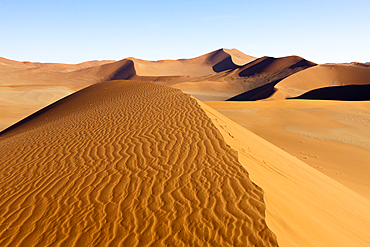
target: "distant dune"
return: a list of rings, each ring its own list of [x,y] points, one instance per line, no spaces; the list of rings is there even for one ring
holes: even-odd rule
[[[277,246],[276,237],[268,228],[265,222],[265,205],[263,201],[263,191],[249,180],[247,171],[238,162],[237,153],[227,145],[214,125],[194,99],[178,90],[145,82],[111,81],[94,85],[78,92],[36,113],[4,131],[0,135],[0,205],[1,219],[0,245],[5,246],[153,246]]]
[[[370,114],[370,101],[350,101],[298,100],[273,100],[269,101],[227,102],[207,102],[205,103],[242,126],[301,160],[321,172],[336,180],[370,200],[370,172],[368,158],[370,154],[370,128],[369,124]]]
[[[266,211],[266,221],[271,230],[276,234],[280,246],[308,246],[312,247],[327,246],[345,247],[350,246],[369,246],[370,213],[369,215],[370,200],[363,197],[311,167],[277,147],[234,122],[218,112],[200,102],[202,107],[218,129],[226,141],[239,155],[239,161],[248,171],[252,180],[262,187],[265,193]],[[240,102],[219,102],[223,105],[236,105]],[[276,122],[272,121],[268,128],[273,129]],[[349,169],[352,165],[343,163]],[[290,115],[288,111],[282,118]],[[242,118],[242,114],[238,113],[239,118]],[[355,157],[348,157],[348,161]],[[253,122],[253,117],[248,121]],[[262,103],[273,103],[271,102],[258,102]],[[318,149],[322,147],[316,144]],[[292,142],[293,146],[298,144]],[[282,112],[275,112],[277,115]],[[369,165],[366,163],[363,168]]]
[[[370,63],[325,64],[319,65],[297,56],[255,58],[236,50],[223,48],[198,57],[188,59],[148,61],[130,57],[119,61],[93,61],[77,64],[21,62],[0,58],[0,246],[279,246],[357,246],[370,247],[370,190],[368,158],[370,154]]]
[[[231,69],[234,69],[255,59],[255,58],[244,54],[237,50],[220,49],[220,50],[215,51],[196,58],[188,59],[171,60],[149,61],[132,58],[128,58],[133,61],[137,76],[152,76],[156,77],[163,76],[204,76]]]
[[[60,98],[90,85],[110,80],[126,80],[149,81],[161,85],[165,85],[180,89],[202,100],[247,100],[264,98],[272,94],[274,85],[283,79],[297,72],[316,65],[297,56],[278,58],[265,57],[257,59],[247,55],[235,49],[220,49],[195,58],[174,60],[149,61],[133,58],[128,58],[118,61],[93,61],[77,64],[37,63],[33,62],[19,62],[0,58],[0,89],[0,105],[4,110],[0,114],[0,130],[36,111]],[[19,95],[28,95],[22,101],[18,101]],[[258,94],[251,90],[261,90],[262,87],[263,92]],[[38,100],[42,98],[50,100]]]
[[[370,83],[365,85],[356,85],[338,86],[334,86],[314,89],[294,98],[299,99],[307,99],[330,100],[338,100],[355,101],[370,100]]]
[[[242,65],[256,59],[235,49],[220,49],[196,58],[175,60],[147,61],[133,58],[129,58],[118,61],[93,61],[77,64],[38,63],[30,62],[19,62],[6,59],[0,58],[0,130],[5,128],[47,105],[59,99],[88,86],[104,81],[121,79],[126,80],[132,79],[142,81],[149,81],[163,85],[171,85],[205,76],[218,74],[218,72],[238,68]],[[221,95],[222,100],[240,92],[233,86],[224,92],[216,93],[216,96],[210,95],[211,99],[217,98]],[[221,89],[213,86],[213,91]],[[193,91],[197,89],[193,87]]]
[[[227,100],[232,101],[257,100],[262,99],[270,96],[274,91],[274,86],[282,80],[288,77],[293,74],[306,69],[310,67],[317,65],[298,56],[289,56],[280,58],[264,57],[257,59],[239,69],[238,72],[240,77],[245,78],[245,82],[248,86],[244,92]]]
[[[53,63],[49,63],[31,62],[27,61],[21,62],[16,61],[0,57],[0,65],[3,66],[8,66],[9,68],[13,67],[14,68],[39,68],[41,67],[46,68],[61,69],[65,69],[70,71],[102,65],[110,63],[115,62],[115,60],[103,60],[99,61],[97,60],[93,61],[89,61],[77,64],[73,64]]]
[[[337,86],[360,85],[370,84],[370,67],[365,66],[353,65],[334,64],[332,65],[320,65],[306,70],[293,75],[278,83],[275,87],[276,92],[271,97],[271,99],[280,99],[297,97],[312,90],[329,87],[337,87],[337,89],[342,90]],[[333,92],[334,88],[329,91]],[[366,99],[370,100],[370,96]]]

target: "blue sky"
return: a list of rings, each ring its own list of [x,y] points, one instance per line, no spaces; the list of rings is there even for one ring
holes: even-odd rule
[[[62,1],[50,0],[45,1],[35,0],[0,0],[0,57],[21,61],[29,61],[75,63],[91,60],[113,59],[118,60],[128,57],[133,57],[150,60],[189,58],[201,55],[220,48],[235,48],[249,55],[260,57],[264,55],[278,57],[292,55],[298,55],[317,63],[340,62],[370,62],[370,0],[350,1],[275,1],[271,0],[249,1],[204,1],[200,0],[156,1],[119,1],[115,0],[95,1],[66,0]]]

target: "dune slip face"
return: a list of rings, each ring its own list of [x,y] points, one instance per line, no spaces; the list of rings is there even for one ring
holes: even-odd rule
[[[49,106],[0,133],[0,246],[277,246],[277,239],[265,223],[265,208],[262,189],[252,183],[246,170],[238,162],[237,153],[228,146],[220,133],[196,101],[179,90],[146,82],[120,81],[109,81],[88,87]]]

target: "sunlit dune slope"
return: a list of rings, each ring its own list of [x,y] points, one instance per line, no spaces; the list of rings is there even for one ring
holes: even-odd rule
[[[162,76],[204,76],[231,69],[234,69],[255,59],[255,58],[247,55],[235,49],[230,50],[228,49],[220,49],[196,58],[187,59],[171,60],[149,61],[134,58],[130,58],[134,63],[137,76],[155,76],[153,77]]]
[[[145,82],[111,81],[93,85],[47,107],[0,133],[0,246],[223,246],[277,246],[276,237],[267,227],[265,221],[265,208],[262,189],[252,183],[245,168],[238,163],[237,153],[228,146],[220,133],[195,100],[178,90]]]
[[[316,65],[316,64],[297,56],[291,56],[279,58],[267,57],[266,56],[261,58],[257,59],[250,63],[244,66],[241,69],[239,73],[240,76],[250,76],[259,74],[263,74],[270,73],[287,68],[292,69],[299,67],[310,67]]]
[[[339,182],[370,200],[370,164],[369,160],[370,154],[370,101],[335,101],[313,100],[273,100],[269,101],[227,102],[205,102],[222,114],[266,140],[296,157],[314,168]]]
[[[370,201],[330,178],[261,138],[200,102],[202,107],[231,147],[238,152],[240,162],[248,171],[252,180],[262,187],[265,193],[266,209],[266,222],[277,237],[280,246],[309,246],[313,247],[322,246],[341,246],[345,247],[352,246],[370,246]],[[235,104],[236,102],[224,102]]]
[[[93,61],[76,64],[41,63],[25,62],[19,62],[6,59],[0,57],[0,130],[5,128],[34,112],[72,93],[90,85],[104,81],[121,79],[126,80],[133,79],[143,81],[152,81],[158,84],[165,85],[170,85],[196,78],[203,75],[217,74],[217,72],[239,67],[251,61],[256,58],[247,55],[235,49],[220,49],[196,58],[175,60],[147,61],[133,58],[129,58],[118,61]],[[231,97],[229,94],[223,98]]]
[[[0,57],[0,65],[3,66],[8,66],[9,68],[13,67],[14,68],[37,68],[44,67],[42,68],[61,69],[65,69],[65,71],[70,71],[102,65],[110,63],[115,62],[114,60],[105,60],[99,61],[97,60],[93,61],[89,61],[77,64],[72,64],[54,63],[50,63],[28,62],[20,62]]]
[[[187,80],[177,82],[170,86],[180,89],[193,95],[202,101],[207,100],[225,100],[231,98],[231,100],[245,100],[244,92],[248,92],[254,89],[258,90],[262,87],[266,87],[271,90],[270,95],[273,91],[273,86],[281,80],[292,74],[315,65],[317,65],[300,57],[293,56],[278,58],[264,57],[256,59],[242,66],[236,68],[223,71],[216,74],[194,78],[187,78]]]
[[[289,56],[280,58],[266,57],[258,58],[251,62],[234,70],[221,73],[207,78],[208,81],[224,81],[228,88],[228,90],[233,92],[233,97],[229,97],[231,101],[250,100],[255,100],[270,94],[273,92],[273,87],[281,80],[291,75],[300,71],[316,65],[316,64],[297,56]],[[203,90],[210,87],[208,84]],[[220,89],[225,91],[225,88]],[[202,78],[203,81],[207,80]],[[201,81],[201,78],[197,79]],[[260,95],[262,91],[263,95]],[[216,90],[220,90],[216,88]],[[205,82],[198,82],[203,83]]]
[[[348,65],[342,64],[327,64],[323,65],[320,65],[295,74],[279,82],[275,87],[276,92],[269,98],[274,99],[280,99],[296,97],[313,90],[328,87],[348,86],[349,85],[363,85],[370,84],[370,67],[353,64]],[[336,90],[331,88],[329,93],[336,95],[331,91]],[[340,87],[337,89],[342,90]],[[312,96],[311,98],[316,98]]]
[[[334,100],[357,101],[366,101],[370,100],[370,83],[363,85],[355,85],[337,86],[333,86],[321,88],[311,90],[295,98],[298,99],[307,99],[330,100]]]
[[[0,61],[0,131],[38,110],[76,91],[88,86],[111,78],[115,76],[131,76],[135,73],[131,61],[124,60],[116,62],[101,61],[99,62],[93,61],[75,65],[57,64],[47,64],[20,62],[2,59]]]
[[[226,49],[220,49],[196,58],[188,59],[171,60],[149,61],[133,58],[129,58],[118,61],[93,61],[77,64],[36,63],[26,62],[19,62],[6,59],[0,57],[0,69],[1,75],[0,82],[0,86],[31,85],[45,85],[53,84],[73,86],[80,90],[79,86],[88,86],[92,84],[106,80],[129,79],[136,77],[135,79],[156,80],[160,77],[179,76],[201,76],[213,74],[222,71],[239,67],[241,62],[244,64],[256,59],[235,49],[230,50]]]

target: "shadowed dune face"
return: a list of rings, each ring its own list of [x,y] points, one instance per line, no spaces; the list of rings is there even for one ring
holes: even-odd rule
[[[247,171],[238,163],[236,152],[227,145],[219,132],[194,99],[178,90],[145,82],[119,81],[110,81],[88,87],[46,108],[0,134],[0,213],[0,245],[17,246],[145,246],[150,245],[185,246],[277,246],[276,237],[267,227],[265,221],[265,209],[262,190],[250,181]]]
[[[296,56],[290,56],[286,57],[279,58],[267,57],[263,57],[256,60],[244,66],[238,74],[243,77],[246,76],[250,76],[258,74],[271,73],[275,71],[287,68],[293,69],[299,67],[306,68],[314,66],[316,64],[303,59],[303,58]]]
[[[275,95],[271,95],[271,99],[280,99],[297,97],[312,90],[328,87],[338,86],[361,85],[370,84],[370,67],[364,66],[360,66],[353,64],[349,65],[339,64],[329,64],[325,65],[320,65],[295,74],[279,82],[275,87],[276,91]],[[332,94],[334,89],[330,89],[330,93]]]
[[[227,142],[233,149],[238,151],[240,163],[247,169],[252,179],[264,189],[266,208],[266,220],[271,230],[277,235],[280,246],[294,247],[298,246],[302,247],[333,246],[339,247],[356,246],[370,247],[369,231],[370,227],[370,217],[369,213],[370,201],[292,156],[256,135],[200,102],[199,102]],[[357,180],[366,181],[368,193],[369,184],[368,177],[369,163],[367,163],[369,151],[357,153],[345,157],[342,153],[350,150],[348,145],[339,149],[340,156],[335,159],[356,179],[357,186],[362,182]],[[292,117],[292,110],[283,115],[281,111],[270,111],[275,117],[269,121],[265,116],[252,114],[246,117],[244,109],[241,111],[235,112],[234,120],[241,124],[248,122],[255,125],[263,131],[266,125],[280,142],[286,140],[286,135],[279,135],[279,122],[274,120],[281,118],[286,124],[286,118]],[[259,107],[268,104],[279,106],[292,103],[292,101],[285,101],[243,102],[206,102],[218,107],[223,106],[242,109],[247,104],[259,104]],[[352,106],[363,108],[360,115],[366,116],[369,112],[368,102],[350,102],[349,106],[344,102],[333,102],[338,108],[330,106],[329,111],[334,109],[341,114],[340,108],[348,109],[351,116]],[[337,145],[332,142],[321,143],[314,142],[315,151],[323,151],[319,155],[318,159],[305,152],[309,156],[308,160],[312,159],[321,160],[332,144]],[[365,129],[369,135],[368,122],[359,123],[354,119],[345,118],[343,123]],[[311,120],[312,114],[303,119],[295,118],[295,121],[300,121],[304,124],[322,118],[322,114]],[[356,170],[366,171],[358,177],[352,173],[356,165]],[[290,144],[299,150],[302,144],[298,141]],[[329,160],[339,154],[328,152]],[[306,101],[293,100],[293,102],[302,102],[305,106]],[[355,161],[359,161],[364,164],[359,166]],[[355,156],[361,153],[363,158]],[[332,166],[338,166],[335,161]],[[249,109],[256,113],[256,109]],[[320,105],[317,101],[311,102]],[[319,122],[321,127],[324,121]],[[304,116],[303,111],[299,116]],[[271,141],[275,136],[270,136]],[[308,139],[304,139],[305,144]]]
[[[245,85],[244,92],[228,99],[228,101],[247,101],[264,99],[272,95],[275,91],[274,86],[284,79],[300,71],[316,65],[316,64],[297,56],[290,56],[281,58],[263,57],[255,60],[249,63],[237,70],[240,77],[239,81],[243,81]]]
[[[301,160],[321,172],[341,183],[370,200],[370,163],[368,157],[370,157],[370,101],[350,101],[297,100],[238,102],[207,102],[208,105],[213,107],[226,116],[242,126]]]
[[[151,77],[174,76],[204,76],[228,70],[240,67],[238,63],[243,63],[243,65],[255,59],[255,58],[244,54],[236,49],[230,50],[224,49],[220,49],[195,58],[187,59],[171,60],[149,61],[132,58],[128,58],[134,62],[137,77],[138,76]]]
[[[357,101],[370,100],[370,84],[366,85],[357,85],[337,86],[327,87],[323,88],[315,89],[296,97],[296,99],[305,99],[328,100],[336,100]]]
[[[90,85],[104,81],[113,80],[129,80],[150,81],[162,85],[167,85],[171,86],[175,84],[195,79],[206,75],[213,75],[220,71],[230,70],[253,60],[256,58],[247,55],[235,49],[230,50],[226,49],[221,49],[196,58],[175,60],[147,61],[133,58],[116,61],[93,61],[77,64],[36,63],[26,62],[19,62],[1,58],[0,59],[0,131],[32,113],[59,99]],[[238,91],[234,92],[235,85],[231,86],[233,93],[228,86],[222,85],[221,89],[213,86],[213,90],[219,90],[225,88],[227,92],[216,95],[217,99],[226,99],[240,92]],[[189,90],[194,92],[194,96],[198,94],[197,90]],[[46,97],[51,100],[38,100]],[[210,94],[211,99],[215,99],[214,95]],[[20,98],[19,95],[26,95]],[[37,96],[34,91],[38,92]]]
[[[49,64],[22,62],[13,61],[0,58],[0,131],[20,120],[48,105],[76,91],[93,84],[116,77],[121,78],[129,78],[135,74],[131,60],[124,60],[116,62],[104,61],[93,61],[75,65],[63,64]]]

